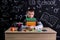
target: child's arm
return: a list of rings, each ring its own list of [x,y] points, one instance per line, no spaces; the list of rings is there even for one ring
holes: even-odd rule
[[[41,21],[36,23],[39,25],[42,25],[43,27],[43,25]]]
[[[44,25],[40,22],[42,21],[38,22],[37,23],[36,29],[38,30],[38,29],[42,30],[43,26]]]

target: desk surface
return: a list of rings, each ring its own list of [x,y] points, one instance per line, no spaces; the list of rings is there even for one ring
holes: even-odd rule
[[[20,33],[18,34],[23,33],[21,34],[28,33],[35,33],[33,34],[38,33],[46,34],[45,33],[47,34],[48,33],[52,34],[57,32],[52,29],[48,27],[44,27],[43,30],[47,30],[48,31],[43,31],[39,32],[35,31],[36,32],[25,32],[19,31],[15,31],[13,32],[9,30],[11,29],[9,29],[6,31],[4,32],[8,34],[10,33],[15,34]]]

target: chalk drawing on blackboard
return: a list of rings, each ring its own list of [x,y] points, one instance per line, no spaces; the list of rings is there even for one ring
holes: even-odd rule
[[[47,7],[46,10],[49,10]]]
[[[49,20],[49,14],[46,12],[45,11],[41,17],[41,19],[45,21],[48,20]]]
[[[57,24],[56,27],[56,29],[60,29],[60,24]]]
[[[9,0],[11,2],[14,0]]]
[[[55,7],[50,7],[53,9]]]
[[[55,15],[50,15],[50,20],[48,21],[50,24],[55,25],[58,20],[58,17],[54,16]]]
[[[4,13],[3,12],[2,17],[9,17],[9,13]]]
[[[14,2],[18,2],[20,0],[14,0]]]
[[[12,18],[9,19],[12,20]]]
[[[13,12],[17,13],[17,10],[14,6],[11,12]]]
[[[8,3],[8,1],[6,0],[2,0],[2,3],[5,5],[9,4]]]
[[[2,0],[3,3],[7,3],[9,1],[6,0]]]
[[[21,21],[22,15],[19,16],[19,17]]]
[[[35,0],[28,0],[30,6],[31,5],[36,5],[36,4]]]
[[[44,15],[41,16],[41,20],[45,21],[46,23],[52,27],[55,25],[58,20],[58,18],[54,16],[49,14],[49,13],[46,12],[42,14]]]
[[[34,6],[33,9],[36,9]]]
[[[49,19],[49,14],[46,12],[44,12],[41,17],[40,20],[45,21],[45,23],[48,23],[47,19],[48,21]]]
[[[60,1],[60,0],[59,0],[59,1]]]
[[[39,13],[43,11],[39,10]]]
[[[37,0],[37,5],[36,6],[37,8],[41,8],[42,7],[41,2],[40,0]]]
[[[56,8],[52,11],[54,11],[54,13],[58,13],[59,9],[60,8]]]
[[[30,7],[27,8],[30,9]]]
[[[48,0],[44,0],[39,2],[41,3],[39,4],[44,5],[56,5],[56,0],[52,0],[48,1],[50,0],[46,1]]]
[[[41,8],[42,6],[38,4],[39,5],[36,5],[37,8]]]

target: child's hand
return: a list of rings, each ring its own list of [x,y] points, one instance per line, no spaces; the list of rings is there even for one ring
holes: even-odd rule
[[[30,27],[26,27],[27,30],[32,30],[32,28]]]

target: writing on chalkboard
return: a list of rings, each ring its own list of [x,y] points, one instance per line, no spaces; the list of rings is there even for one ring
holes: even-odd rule
[[[43,20],[44,21],[52,27],[55,25],[58,20],[58,18],[53,15],[51,15],[45,12],[46,13],[43,13],[42,17],[41,15],[41,20]]]
[[[21,0],[19,0],[14,0],[14,2],[17,2]]]
[[[9,17],[10,16],[9,13],[4,13],[3,12],[2,17]]]
[[[55,25],[58,19],[56,16],[52,15],[50,15],[50,20],[48,22],[53,25]]]
[[[55,8],[54,11],[54,13],[58,13],[59,9],[60,8]]]
[[[36,4],[35,0],[28,0],[30,6],[31,5],[36,5]]]
[[[49,1],[43,0],[42,2],[41,0],[41,5],[55,5],[56,0],[53,0]]]
[[[60,1],[60,0],[59,0],[59,1]]]
[[[2,0],[3,5],[6,6],[8,5],[8,0]]]
[[[12,12],[18,13],[19,12],[19,8],[21,7],[15,6],[14,5],[11,11]]]
[[[56,27],[56,29],[60,29],[60,24],[57,24]]]
[[[42,7],[41,2],[40,0],[37,0],[37,5],[36,6],[37,8],[41,8]]]
[[[49,14],[48,14],[45,12],[41,17],[42,21],[43,19],[44,21],[49,20]]]
[[[14,0],[9,0],[11,2]]]
[[[39,0],[28,0],[30,6],[36,5],[37,8],[41,8],[43,4],[44,5],[52,5],[56,6],[56,0],[52,0],[48,1],[44,0],[43,1]]]
[[[8,1],[6,0],[2,0],[3,3],[8,3]]]

